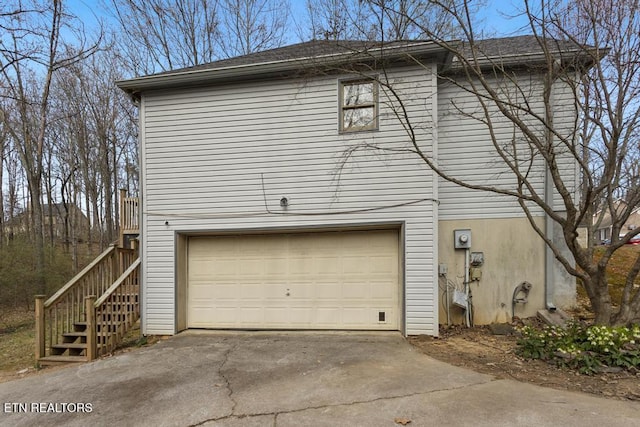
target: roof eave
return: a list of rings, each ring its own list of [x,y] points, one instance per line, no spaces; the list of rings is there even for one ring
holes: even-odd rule
[[[420,57],[439,54],[444,54],[444,50],[433,42],[421,42],[409,45],[378,48],[361,51],[346,52],[342,53],[257,63],[208,69],[187,70],[170,73],[139,77],[115,82],[119,88],[131,95],[153,89],[193,85],[206,82],[211,83],[227,81],[240,81],[244,79],[296,72],[307,69],[334,67],[359,61],[372,61],[384,59],[391,60],[399,60],[403,58]]]
[[[498,67],[504,68],[525,67],[532,67],[546,64],[548,60],[548,56],[541,52],[535,52],[533,53],[523,53],[504,55],[481,56],[476,60],[472,59],[468,59],[469,64],[475,64],[482,69],[488,69]],[[575,59],[580,57],[583,61],[592,62],[592,57],[586,55],[584,51],[578,50],[556,52],[562,54],[567,59],[570,57]],[[464,69],[464,66],[458,58],[454,58],[448,71],[456,72]]]

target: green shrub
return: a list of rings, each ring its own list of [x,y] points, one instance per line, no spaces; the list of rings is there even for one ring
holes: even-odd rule
[[[587,327],[576,322],[571,322],[565,328],[553,326],[548,326],[541,329],[527,326],[520,329],[521,335],[517,342],[517,353],[525,358],[546,360],[557,364],[577,370],[582,373],[591,374],[601,371],[606,367],[630,370],[640,370],[640,326],[635,324],[632,328],[624,327],[591,326]]]

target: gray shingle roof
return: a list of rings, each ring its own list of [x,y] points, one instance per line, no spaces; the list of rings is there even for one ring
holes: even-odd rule
[[[429,44],[434,43],[427,40],[412,40],[385,42],[375,41],[346,40],[313,40],[268,50],[216,61],[205,64],[162,72],[154,75],[162,75],[181,72],[213,69],[282,61],[299,60],[329,55],[344,54],[363,52],[374,49],[387,48],[401,48],[405,46],[420,44]],[[525,35],[512,37],[488,39],[478,42],[478,46],[483,56],[494,57],[503,57],[517,55],[524,55],[540,53],[541,49],[540,43],[535,35]],[[575,50],[577,46],[573,42],[565,41],[553,41],[559,51]]]
[[[190,67],[179,69],[117,82],[118,86],[131,94],[159,87],[193,84],[206,80],[222,82],[252,76],[298,72],[302,69],[324,65],[347,63],[357,60],[406,59],[410,54],[414,57],[440,55],[441,59],[446,56],[446,49],[429,40],[411,40],[387,42],[346,40],[313,40],[310,41]],[[488,65],[495,59],[503,59],[516,66],[521,59],[538,57],[544,52],[539,40],[533,35],[488,39],[477,42],[481,58],[492,58],[486,61]],[[556,52],[571,52],[574,57],[582,48],[571,42],[553,40],[546,45]],[[463,50],[469,44],[454,41],[453,43],[462,43]]]
[[[430,43],[426,41],[395,41],[382,43],[378,41],[343,40],[313,40],[309,41],[263,51],[216,61],[200,65],[167,71],[155,74],[156,75],[162,75],[181,72],[223,68],[247,65],[253,65],[283,61],[300,60],[332,55],[347,54],[361,52],[365,52],[374,49],[387,48]]]
[[[575,52],[578,49],[583,49],[571,41],[546,39],[543,41],[533,35],[524,35],[511,37],[487,39],[477,42],[478,47],[484,56],[493,57],[501,57],[519,55],[529,55],[543,52],[541,43],[545,43],[550,50],[565,52],[571,51]]]

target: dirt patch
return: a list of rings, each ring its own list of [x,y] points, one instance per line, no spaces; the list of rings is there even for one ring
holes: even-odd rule
[[[502,379],[509,379],[557,389],[590,393],[603,397],[637,401],[640,400],[640,373],[621,372],[617,373],[605,373],[588,376],[538,360],[530,360],[519,357],[515,352],[517,336],[513,335],[494,335],[487,326],[469,328],[455,326],[440,328],[440,338],[425,336],[409,337],[409,342],[429,356],[456,366],[463,367]]]

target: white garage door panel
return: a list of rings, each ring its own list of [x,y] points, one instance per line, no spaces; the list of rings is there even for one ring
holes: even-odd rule
[[[374,231],[307,233],[276,235],[193,237],[189,238],[187,306],[188,327],[219,328],[322,329],[370,329],[399,330],[399,282],[398,233],[393,230]],[[379,312],[384,312],[385,320],[379,321]]]

